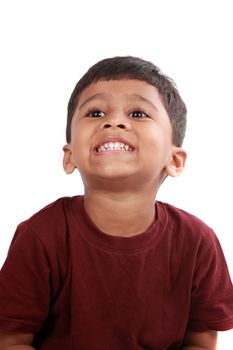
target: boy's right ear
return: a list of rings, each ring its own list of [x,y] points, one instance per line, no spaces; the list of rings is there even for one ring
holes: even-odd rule
[[[74,170],[76,167],[73,161],[72,157],[72,153],[69,145],[65,145],[63,148],[64,153],[63,160],[63,167],[65,171],[67,174],[71,174]]]

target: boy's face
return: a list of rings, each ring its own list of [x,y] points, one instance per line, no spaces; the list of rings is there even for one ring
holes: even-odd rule
[[[150,184],[158,188],[166,175],[177,176],[182,169],[185,159],[185,152],[172,144],[172,130],[171,123],[158,92],[155,87],[143,81],[129,79],[123,80],[98,81],[90,85],[81,93],[77,107],[73,117],[71,128],[71,142],[64,147],[64,170],[69,173],[78,168],[86,186],[92,186],[110,183],[114,188],[114,184],[139,187],[144,184]]]

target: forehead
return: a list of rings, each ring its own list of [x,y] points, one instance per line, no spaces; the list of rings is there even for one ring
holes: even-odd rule
[[[120,80],[102,80],[95,82],[86,87],[80,95],[77,107],[78,109],[87,103],[96,100],[104,100],[109,101],[119,99],[130,101],[140,101],[148,102],[153,104],[159,109],[164,109],[162,101],[157,89],[152,85],[144,81],[133,79],[124,79]]]

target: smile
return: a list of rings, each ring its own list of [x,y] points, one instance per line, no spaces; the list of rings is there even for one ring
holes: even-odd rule
[[[113,151],[123,151],[132,152],[133,150],[133,148],[127,144],[120,142],[107,142],[101,145],[96,148],[96,151],[100,153],[100,152]]]

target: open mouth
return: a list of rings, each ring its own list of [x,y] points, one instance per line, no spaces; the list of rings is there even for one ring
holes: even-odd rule
[[[111,141],[113,142],[106,142],[101,145],[96,147],[95,150],[95,151],[99,153],[109,151],[119,151],[132,152],[134,150],[132,146],[126,143],[120,142],[115,142]]]

